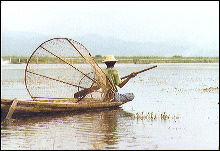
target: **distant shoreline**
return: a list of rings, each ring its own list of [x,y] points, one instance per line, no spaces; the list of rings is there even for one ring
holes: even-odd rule
[[[124,56],[114,56],[120,61],[117,63],[128,63],[141,64],[160,63],[219,63],[219,57],[190,57],[174,56],[170,57],[150,56],[128,56],[130,57]],[[2,58],[5,62],[7,60],[8,62],[12,64],[16,64],[27,63],[29,59],[29,56],[2,56]],[[62,63],[60,60],[49,57],[43,57],[39,58],[39,56],[36,60],[32,59],[33,62],[31,63],[41,63],[45,64],[50,63],[54,64],[58,63]],[[67,58],[63,58],[70,63],[86,63],[86,61],[80,57],[65,57]],[[97,63],[102,63],[102,61],[106,58],[100,55],[97,55],[93,57],[95,59]]]

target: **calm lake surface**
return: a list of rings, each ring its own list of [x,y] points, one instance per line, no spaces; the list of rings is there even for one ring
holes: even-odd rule
[[[13,121],[7,124],[1,123],[1,149],[103,149],[219,149],[219,63],[173,63],[166,64],[116,64],[115,67],[119,72],[122,77],[132,72],[141,70],[152,66],[157,65],[158,67],[140,74],[136,77],[130,80],[124,87],[120,89],[120,93],[124,93],[131,92],[135,94],[135,99],[131,102],[129,102],[116,109],[107,109],[103,110],[44,115],[32,116],[25,117],[13,116]],[[24,74],[25,64],[6,64],[1,66],[1,98],[6,98],[31,99],[26,89],[24,82]],[[45,68],[56,70],[63,67],[60,65],[47,65]],[[144,118],[150,112],[157,116],[154,119]],[[158,118],[164,112],[171,117],[168,119]],[[101,68],[105,68],[104,64],[100,64]]]

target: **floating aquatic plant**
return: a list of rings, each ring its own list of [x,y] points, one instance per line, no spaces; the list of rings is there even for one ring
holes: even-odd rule
[[[205,88],[201,89],[202,91],[207,92],[219,92],[219,88],[217,87],[208,87],[210,88]]]
[[[135,119],[139,119],[143,120],[146,119],[151,120],[155,120],[159,119],[164,120],[173,119],[175,120],[180,118],[180,117],[176,115],[172,115],[165,113],[167,112],[162,112],[161,114],[157,114],[153,112],[147,112],[147,114],[144,112],[138,113],[138,112],[136,113],[131,117]]]

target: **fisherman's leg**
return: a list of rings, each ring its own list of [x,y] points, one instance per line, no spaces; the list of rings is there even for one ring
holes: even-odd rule
[[[125,102],[132,101],[134,98],[135,97],[133,93],[126,93],[124,94],[120,94],[120,100],[121,102]]]
[[[120,102],[120,94],[117,92],[116,91],[114,98],[112,102]]]
[[[116,93],[114,98],[113,102],[125,102],[132,101],[134,98],[134,94],[132,93],[128,93],[122,94]]]

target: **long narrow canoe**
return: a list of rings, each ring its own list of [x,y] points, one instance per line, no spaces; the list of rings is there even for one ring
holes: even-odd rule
[[[127,102],[103,102],[95,100],[90,99],[90,100],[80,102],[76,102],[76,100],[61,101],[59,100],[38,100],[40,101],[26,100],[16,99],[17,101],[16,107],[15,108],[14,113],[41,113],[54,112],[77,111],[84,110],[101,108],[105,108],[118,107]],[[11,106],[14,99],[11,99],[1,98],[1,112],[8,112]]]

